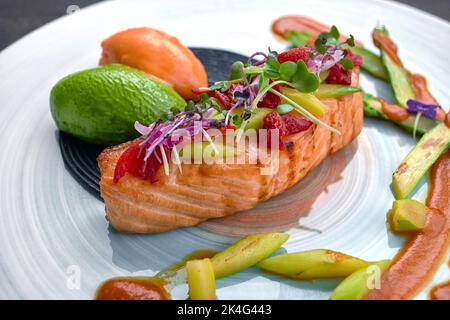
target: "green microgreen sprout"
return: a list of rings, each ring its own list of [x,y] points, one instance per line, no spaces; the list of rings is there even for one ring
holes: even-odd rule
[[[297,70],[297,65],[296,63],[291,61],[288,61],[283,63],[279,66],[279,70],[280,78],[283,80],[288,81],[296,74]]]
[[[232,80],[242,80],[241,75],[241,71],[244,67],[245,66],[243,62],[239,61],[237,61],[233,63],[231,67],[230,75],[229,79]]]
[[[352,61],[349,57],[346,57],[342,59],[339,63],[340,64],[344,67],[344,69],[348,70],[352,70],[354,67],[354,65]]]
[[[240,115],[236,114],[237,115],[233,115],[232,120],[233,124],[238,127],[242,124],[243,120],[243,119]]]
[[[355,47],[355,41],[353,35],[349,35],[351,36],[343,43],[340,43],[339,40],[341,35],[337,27],[333,25],[330,31],[321,33],[315,41],[314,43],[316,48],[318,52],[323,54],[326,53],[328,45],[337,46],[347,45],[351,47]]]

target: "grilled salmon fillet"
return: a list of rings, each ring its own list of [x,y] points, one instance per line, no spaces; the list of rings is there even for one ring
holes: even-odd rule
[[[362,93],[356,93],[339,98],[323,100],[329,111],[320,119],[340,131],[341,135],[332,132],[321,126],[313,125],[308,130],[282,138],[288,147],[279,151],[279,169],[275,175],[261,175],[261,164],[182,164],[182,174],[170,161],[170,174],[166,176],[163,169],[159,169],[156,176],[159,181],[154,183],[134,177],[128,173],[115,184],[114,179],[115,166],[122,153],[131,145],[132,141],[105,149],[97,159],[101,172],[100,188],[105,204],[107,217],[114,228],[121,232],[140,233],[162,232],[178,228],[196,225],[208,219],[222,217],[253,208],[259,203],[277,195],[298,182],[329,155],[344,147],[357,137],[363,126]],[[352,77],[352,86],[359,86],[359,72],[355,70]]]

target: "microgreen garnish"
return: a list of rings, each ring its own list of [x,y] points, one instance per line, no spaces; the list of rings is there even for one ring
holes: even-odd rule
[[[235,115],[233,115],[232,120],[233,124],[236,126],[240,126],[242,124],[243,120],[241,116],[237,114]]]
[[[288,81],[296,74],[297,70],[297,65],[296,63],[291,61],[288,61],[283,63],[279,66],[279,70],[280,78],[283,80]]]
[[[312,92],[318,89],[319,85],[319,81],[317,76],[312,73],[310,73],[306,65],[302,59],[297,62],[297,68],[296,73],[292,76],[291,80],[293,87],[302,92],[307,93]]]
[[[347,57],[343,58],[339,63],[340,64],[347,70],[352,70],[354,67],[354,65],[351,59]]]
[[[324,71],[328,70],[338,63],[339,63],[347,70],[353,69],[354,65],[350,58],[347,57],[347,52],[346,48],[355,46],[353,35],[352,35],[344,42],[340,42],[340,38],[341,36],[336,26],[333,26],[330,31],[321,33],[315,41],[316,50],[313,54],[308,64],[308,69],[316,74],[320,79],[320,73]]]
[[[236,61],[232,64],[230,74],[230,80],[233,80],[242,79],[241,72],[241,71],[244,67],[244,63],[240,61]]]

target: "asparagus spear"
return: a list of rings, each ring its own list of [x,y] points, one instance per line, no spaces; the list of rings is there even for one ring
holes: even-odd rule
[[[241,271],[256,264],[267,257],[277,249],[288,239],[289,235],[284,233],[270,233],[266,234],[258,234],[247,236],[210,259],[214,270],[215,277],[218,278],[224,277]]]
[[[320,99],[335,98],[363,91],[359,88],[350,86],[343,85],[327,84],[321,84],[318,89],[318,90],[313,93],[316,97]]]
[[[392,122],[397,125],[401,127],[408,132],[412,133],[414,130],[414,126],[416,119],[416,114],[410,114],[406,120],[402,121],[397,121],[390,118],[383,112],[382,106],[384,101],[368,93],[364,93],[363,97],[363,101],[364,115],[368,117],[376,118]],[[417,124],[416,131],[416,135],[421,136],[435,127],[438,123],[437,121],[423,117],[421,117]]]
[[[360,55],[363,59],[363,64],[361,65],[361,69],[378,78],[382,80],[387,81],[388,79],[388,75],[386,69],[383,64],[381,60],[380,56],[367,49],[363,47],[359,47],[355,46],[355,47],[351,49],[353,53]]]
[[[203,259],[201,260],[195,260],[187,261],[186,265],[188,288],[189,286],[189,296],[191,300],[216,300],[216,292],[214,271],[211,263],[210,259]]]
[[[384,271],[386,271],[389,266],[390,262],[389,260],[383,260],[372,264],[364,268],[360,269],[353,273],[341,282],[335,289],[330,297],[330,300],[358,300],[362,299],[369,290],[373,288],[374,284],[371,280],[377,281],[375,278],[379,278]]]
[[[408,75],[408,71],[404,67],[398,55],[398,48],[389,36],[387,29],[383,27],[384,28],[375,28],[372,35],[375,45],[380,48],[381,54],[381,59],[387,71],[392,91],[398,105],[402,106],[403,108],[407,108],[407,100],[416,100],[416,96]]]
[[[450,130],[444,123],[440,123],[430,131],[426,133],[402,162],[393,175],[392,185],[395,198],[397,199],[404,199],[412,192],[421,179],[441,154],[448,150],[450,146]]]
[[[368,266],[369,263],[360,259],[335,251],[322,249],[314,250],[275,256],[262,261],[257,265],[263,270],[272,273],[284,276],[298,280],[306,280],[342,277],[347,276],[359,269]]]

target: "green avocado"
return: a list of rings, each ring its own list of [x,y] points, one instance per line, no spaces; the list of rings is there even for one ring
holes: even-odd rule
[[[139,135],[134,128],[135,120],[147,125],[160,119],[164,113],[174,109],[182,110],[186,103],[172,88],[156,80],[152,79],[141,71],[121,65],[106,65],[72,74],[62,79],[52,89],[50,95],[50,107],[52,116],[59,130],[63,131],[88,142],[104,145],[115,145],[133,139]]]

